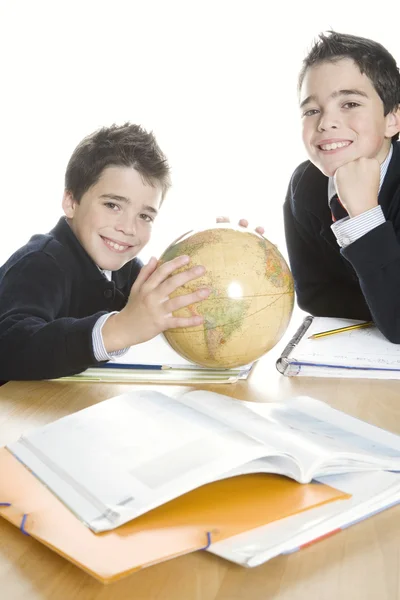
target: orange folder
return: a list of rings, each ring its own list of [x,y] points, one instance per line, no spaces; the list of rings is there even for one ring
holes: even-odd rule
[[[299,484],[285,477],[261,474],[240,476],[208,484],[170,502],[112,531],[95,534],[76,518],[73,513],[6,449],[2,448],[0,452],[0,515],[19,528],[104,583],[114,581],[139,569],[190,552],[205,548],[209,544],[331,501],[350,498],[347,494],[323,484]]]

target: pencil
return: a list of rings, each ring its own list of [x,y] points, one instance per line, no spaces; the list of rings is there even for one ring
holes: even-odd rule
[[[345,332],[357,329],[368,327],[373,325],[373,322],[369,321],[370,322],[366,322],[335,329],[329,330],[324,332],[320,332],[312,335],[307,339],[316,339],[318,338],[336,334],[338,333]]]

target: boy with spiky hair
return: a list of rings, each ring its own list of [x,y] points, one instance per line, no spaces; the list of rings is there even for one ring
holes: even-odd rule
[[[159,267],[153,256],[145,267],[137,256],[150,239],[153,224],[170,184],[168,164],[153,135],[139,126],[127,123],[121,126],[104,127],[85,138],[74,151],[66,168],[65,189],[62,203],[65,215],[49,234],[34,236],[0,268],[0,380],[48,379],[75,374],[123,352],[130,346],[150,339],[168,328],[193,326],[202,323],[201,317],[178,318],[171,315],[174,310],[208,297],[209,289],[204,289],[170,300],[169,294],[183,284],[202,275],[205,269],[200,266],[172,275],[175,270],[189,262],[189,257],[181,256]]]
[[[313,315],[371,320],[391,342],[400,343],[400,146],[397,140],[400,127],[400,74],[395,60],[385,48],[376,42],[356,36],[331,32],[327,35],[321,35],[304,61],[299,80],[299,100],[303,131],[303,140],[309,159],[296,169],[291,179],[284,207],[285,233],[299,307]]]

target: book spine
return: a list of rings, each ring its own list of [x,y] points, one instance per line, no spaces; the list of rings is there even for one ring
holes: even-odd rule
[[[313,316],[307,316],[295,334],[284,349],[281,355],[276,363],[276,367],[279,372],[284,375],[295,376],[300,372],[300,369],[293,372],[290,368],[291,364],[290,359],[290,355],[293,350],[297,345],[304,335],[310,326],[313,320]]]

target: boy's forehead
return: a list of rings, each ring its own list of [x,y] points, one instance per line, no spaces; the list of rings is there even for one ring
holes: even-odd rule
[[[335,95],[344,90],[358,90],[368,95],[374,92],[373,84],[366,74],[361,72],[357,64],[352,59],[346,58],[335,61],[325,61],[308,68],[305,74],[300,91],[299,98],[300,105],[303,105],[305,101],[309,98],[322,100]]]
[[[92,188],[93,193],[97,196],[104,195],[123,198],[129,201],[135,200],[139,200],[148,204],[157,205],[161,204],[162,191],[160,186],[154,186],[145,181],[141,174],[134,167],[118,166],[107,166],[101,173],[96,183]]]
[[[112,187],[120,189],[131,189],[136,191],[144,192],[149,191],[149,188],[158,190],[158,187],[150,185],[144,178],[139,171],[137,171],[134,167],[120,166],[107,166],[102,172],[97,183],[102,187],[111,185]]]

